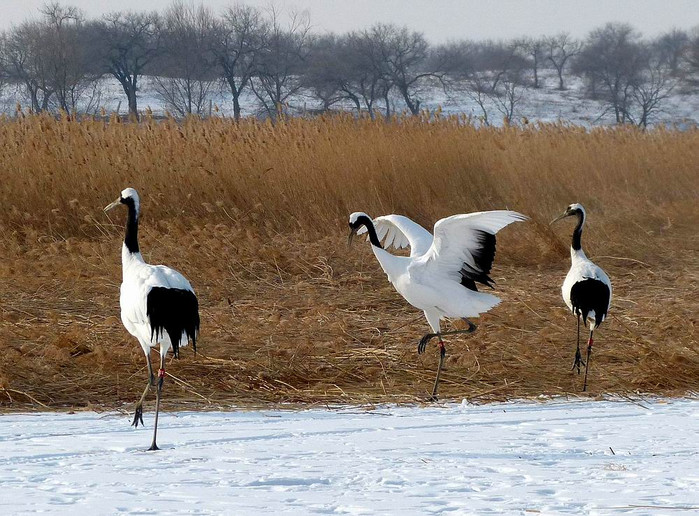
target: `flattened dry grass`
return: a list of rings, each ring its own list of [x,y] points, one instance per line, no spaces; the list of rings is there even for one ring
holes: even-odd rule
[[[437,361],[436,350],[418,358],[415,345],[427,328],[420,312],[407,305],[386,281],[367,244],[345,245],[347,213],[361,210],[373,215],[402,212],[430,228],[436,219],[453,213],[507,207],[528,214],[533,220],[502,231],[494,275],[503,304],[480,319],[476,335],[450,340],[441,391],[444,398],[482,400],[579,393],[582,378],[571,373],[575,323],[560,299],[560,285],[568,267],[569,224],[551,230],[547,223],[570,202],[582,202],[590,213],[583,246],[609,273],[615,285],[613,312],[598,333],[590,371],[590,394],[648,392],[675,394],[699,391],[699,356],[695,331],[698,307],[699,131],[604,129],[590,131],[564,126],[476,129],[457,119],[405,119],[388,123],[342,117],[311,120],[292,119],[277,124],[219,119],[133,123],[29,117],[0,121],[0,227],[4,232],[0,268],[0,403],[5,408],[107,406],[133,402],[142,390],[146,372],[142,351],[119,322],[120,245],[124,212],[106,216],[100,210],[126,186],[137,187],[143,199],[141,245],[147,260],[176,267],[192,281],[199,295],[202,312],[201,352],[194,357],[189,348],[169,364],[166,401],[171,406],[224,406],[236,404],[423,401],[431,388]]]

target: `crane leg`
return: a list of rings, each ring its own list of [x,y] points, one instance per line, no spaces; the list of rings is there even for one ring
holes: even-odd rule
[[[142,408],[145,398],[149,392],[151,387],[155,385],[155,381],[153,373],[151,360],[150,357],[150,353],[146,354],[149,376],[148,382],[142,395],[135,408],[135,412],[133,421],[131,426],[138,427],[139,421],[141,425],[143,425]]]
[[[429,333],[423,336],[418,345],[418,354],[424,353],[427,345],[430,340],[435,337],[439,337],[439,347],[440,355],[437,373],[430,401],[437,401],[438,397],[437,395],[438,391],[440,377],[446,353],[446,349],[442,338],[444,335],[467,334],[475,332],[477,328],[477,326],[467,319],[463,319],[468,323],[469,327],[466,329],[435,333]]]
[[[469,324],[469,328],[461,330],[456,330],[444,332],[436,333],[428,333],[423,336],[420,341],[418,345],[418,354],[424,353],[427,345],[430,340],[435,337],[440,337],[440,343],[441,341],[441,337],[446,335],[465,334],[469,334],[475,332],[478,327],[470,321],[466,319],[463,319]]]
[[[577,319],[577,344],[574,363],[570,371],[577,369],[577,373],[580,374],[581,372],[581,365],[585,366],[586,364],[582,359],[580,348],[580,317],[578,314]]]
[[[151,446],[148,451],[154,451],[159,449],[156,443],[158,421],[161,396],[165,373],[165,356],[161,354],[160,368],[158,372],[158,379],[156,395],[156,408],[155,417],[153,438]]]
[[[591,329],[590,336],[588,342],[587,353],[587,357],[585,365],[585,374],[584,381],[583,392],[586,392],[587,386],[588,371],[590,359],[591,352],[593,345],[593,332]]]
[[[440,377],[446,352],[445,346],[443,341],[440,336],[439,346],[440,354],[438,367],[434,385],[430,401],[438,401],[438,390]]]

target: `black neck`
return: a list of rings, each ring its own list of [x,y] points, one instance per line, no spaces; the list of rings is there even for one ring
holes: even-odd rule
[[[364,225],[367,229],[369,236],[371,244],[377,247],[382,248],[381,242],[378,238],[373,222],[371,219],[365,216],[361,216],[357,218],[355,223],[357,227]]]
[[[581,249],[581,242],[582,228],[584,221],[584,217],[582,211],[577,210],[578,223],[573,232],[572,239],[572,249],[577,251]]]
[[[128,215],[124,243],[129,251],[133,254],[139,252],[138,237],[138,213],[133,199],[128,198],[123,201],[128,208]]]

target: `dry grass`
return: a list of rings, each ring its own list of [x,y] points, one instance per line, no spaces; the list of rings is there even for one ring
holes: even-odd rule
[[[190,278],[200,297],[203,321],[201,354],[195,357],[188,351],[169,365],[168,404],[221,407],[230,404],[413,401],[423,399],[431,388],[437,352],[418,358],[414,349],[426,326],[419,312],[406,305],[387,283],[367,245],[345,246],[347,213],[403,213],[430,227],[435,220],[451,213],[507,207],[529,214],[533,221],[502,232],[495,276],[504,303],[480,321],[477,335],[450,341],[441,394],[451,398],[494,399],[579,392],[582,379],[571,373],[575,321],[561,304],[559,286],[567,268],[568,226],[564,223],[553,233],[546,223],[572,201],[583,202],[591,214],[583,245],[611,275],[616,289],[612,315],[599,332],[591,373],[591,392],[679,394],[699,390],[699,354],[695,330],[698,307],[699,131],[584,130],[560,126],[476,130],[456,119],[376,122],[346,118],[286,121],[275,126],[251,121],[236,124],[230,120],[144,122],[139,125],[31,117],[0,121],[0,227],[4,233],[0,269],[0,403],[3,407],[117,405],[135,400],[146,379],[141,349],[122,327],[118,317],[119,251],[123,213],[107,218],[100,210],[126,186],[136,186],[143,197],[142,246],[146,259],[176,267]]]

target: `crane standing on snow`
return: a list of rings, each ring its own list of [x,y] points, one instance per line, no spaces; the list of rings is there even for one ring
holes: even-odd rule
[[[418,343],[418,353],[423,353],[429,340],[435,337],[439,338],[440,359],[431,399],[436,400],[441,370],[446,352],[442,336],[463,333],[472,333],[477,327],[468,321],[469,329],[440,332],[440,319],[445,318],[461,318],[476,317],[498,305],[501,299],[491,294],[478,292],[476,282],[493,288],[493,281],[489,276],[495,254],[496,233],[511,223],[526,220],[527,216],[511,211],[500,210],[456,215],[439,220],[434,227],[434,237],[425,229],[405,216],[391,215],[379,217],[373,220],[366,213],[356,212],[351,214],[349,220],[350,231],[349,242],[355,234],[367,233],[374,253],[389,280],[400,294],[413,306],[423,311],[433,333],[426,334]],[[410,247],[410,257],[396,256],[386,251],[381,243],[384,239],[386,248],[392,247],[399,248]]]
[[[145,262],[140,252],[138,242],[139,197],[135,189],[129,188],[122,191],[118,199],[104,208],[105,213],[120,204],[128,207],[128,216],[122,252],[123,278],[120,295],[121,319],[128,332],[138,339],[147,359],[149,378],[145,389],[136,407],[132,425],[137,427],[139,423],[143,424],[142,407],[145,397],[155,383],[150,356],[150,349],[160,344],[160,360],[156,396],[156,411],[152,444],[149,450],[158,450],[156,442],[158,417],[165,370],[165,358],[168,351],[172,346],[175,357],[179,357],[179,346],[185,346],[190,338],[196,353],[196,343],[200,322],[197,299],[192,287],[186,278],[173,269],[160,265],[150,265]]]
[[[553,220],[551,224],[563,218],[571,216],[577,216],[578,222],[573,232],[571,248],[571,267],[562,286],[562,296],[569,309],[577,316],[577,345],[574,363],[572,369],[577,369],[579,375],[581,365],[585,365],[585,373],[583,391],[586,392],[590,356],[593,344],[593,332],[605,319],[611,303],[612,286],[609,278],[603,270],[587,258],[581,247],[581,236],[586,217],[586,213],[582,205],[576,203],[568,206],[562,215]],[[590,317],[590,333],[588,343],[586,361],[582,361],[580,349],[580,320],[585,324]]]

